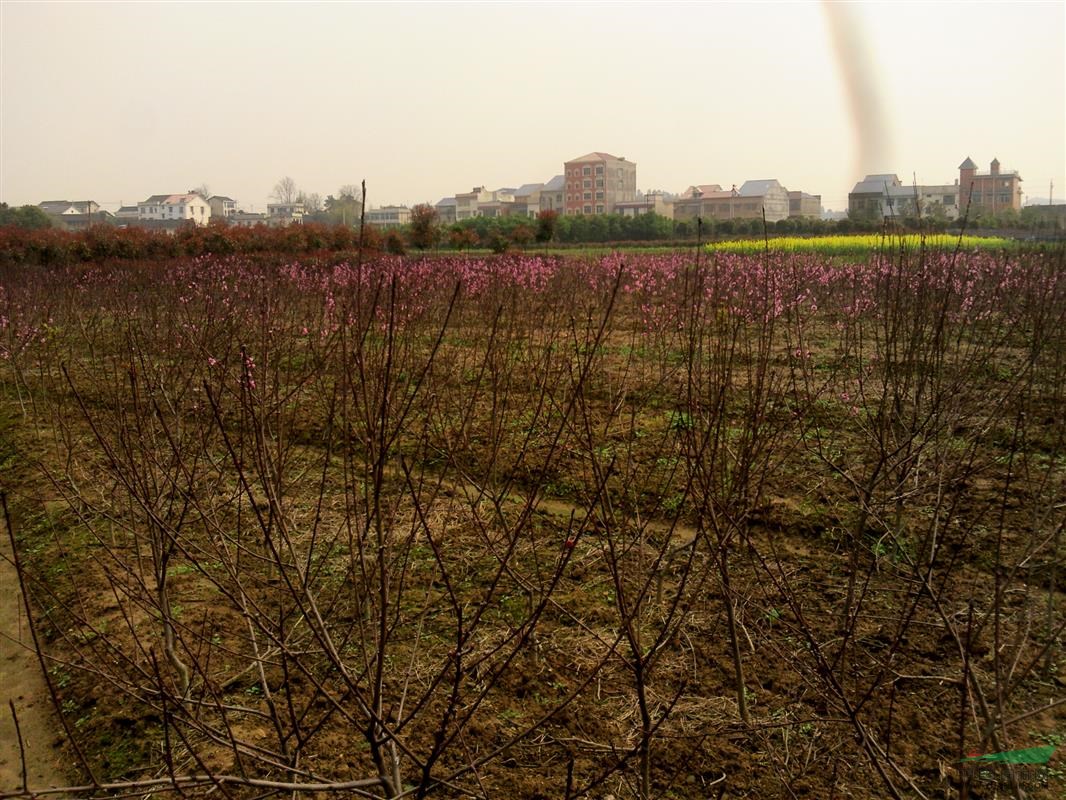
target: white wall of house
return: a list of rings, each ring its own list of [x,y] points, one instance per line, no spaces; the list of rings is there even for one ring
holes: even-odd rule
[[[140,219],[151,220],[189,220],[198,225],[207,225],[211,216],[211,209],[209,203],[200,195],[193,193],[184,195],[171,195],[164,198],[158,196],[154,196],[148,200],[138,204],[138,215]]]

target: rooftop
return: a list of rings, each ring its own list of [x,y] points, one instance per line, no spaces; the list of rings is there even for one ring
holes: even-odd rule
[[[770,189],[779,188],[783,188],[779,182],[775,179],[761,179],[759,180],[751,180],[745,181],[738,191],[739,196],[748,197],[754,197],[765,196]]]
[[[856,184],[850,194],[861,194],[884,193],[887,187],[897,187],[902,185],[898,177],[894,174],[873,174],[867,176],[861,181]]]
[[[598,151],[594,151],[583,156],[564,162],[567,164],[582,162],[597,161],[612,160],[625,161],[625,157],[619,157],[606,153]]]
[[[565,175],[556,175],[543,185],[542,190],[546,192],[557,191],[562,191],[565,187]]]

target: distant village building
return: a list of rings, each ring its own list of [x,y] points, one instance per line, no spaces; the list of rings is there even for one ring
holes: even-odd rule
[[[987,173],[978,172],[976,165],[968,156],[959,167],[959,184],[960,194],[958,205],[965,210],[968,205],[971,214],[980,212],[994,214],[1010,209],[1017,211],[1021,210],[1021,176],[1015,171],[1006,172],[1001,170],[1000,162],[994,158]]]
[[[288,203],[278,203],[268,204],[267,209],[267,215],[269,224],[276,226],[285,226],[293,224],[302,224],[305,213],[305,207],[303,202],[290,202]]]
[[[226,219],[229,225],[237,227],[254,227],[258,225],[264,225],[268,224],[268,219],[266,213],[248,213],[239,211],[229,215]]]
[[[409,224],[411,217],[411,210],[406,206],[389,205],[376,209],[366,209],[365,214],[365,224],[381,228],[397,227]]]
[[[212,217],[224,219],[232,216],[237,213],[236,203],[233,199],[226,196],[217,195],[213,195],[208,201],[211,208]]]
[[[624,201],[616,204],[614,213],[629,217],[634,217],[650,213],[669,218],[673,218],[673,205],[667,202],[664,192],[647,192],[638,199],[631,201]]]
[[[798,190],[788,191],[789,203],[789,218],[820,218],[822,213],[821,196],[809,194]]]
[[[565,210],[566,177],[562,174],[553,177],[541,187],[539,206],[541,211],[550,210],[562,214]]]
[[[614,213],[615,207],[618,203],[636,200],[636,164],[623,158],[597,151],[563,163],[566,185],[565,214],[570,215],[594,215]]]
[[[868,174],[863,180],[856,183],[848,197],[848,215],[856,219],[878,219],[892,215],[893,204],[889,200],[893,191],[902,188],[901,180],[894,174]]]
[[[114,224],[114,215],[106,211],[102,211],[98,203],[90,200],[84,201],[53,200],[40,202],[37,207],[46,214],[54,227],[70,231],[82,230],[97,224]]]
[[[457,203],[455,197],[444,197],[434,207],[437,213],[439,222],[445,225],[449,225],[457,221],[456,213]]]
[[[114,225],[116,221],[114,214],[105,210],[99,210],[92,213],[67,213],[59,215],[49,215],[53,225],[58,228],[69,231],[80,231],[101,225]]]
[[[775,179],[747,180],[738,190],[735,186],[726,192],[717,184],[693,186],[673,201],[674,220],[690,220],[699,217],[710,220],[762,219],[764,215],[768,223],[788,218],[790,205],[789,192]]]
[[[197,191],[182,194],[154,195],[138,204],[138,216],[139,220],[181,222],[190,221],[197,225],[207,225],[211,216],[211,206]]]
[[[1044,203],[1028,203],[1024,208],[1026,216],[1036,221],[1043,223],[1046,227],[1057,230],[1066,230],[1066,203],[1061,202],[1053,204],[1046,199]]]
[[[857,183],[849,194],[848,215],[853,218],[864,219],[927,216],[955,219],[968,211],[971,216],[979,214],[994,214],[1009,210],[1021,211],[1021,176],[1016,171],[1002,171],[999,160],[994,158],[987,173],[978,172],[976,164],[968,156],[959,166],[959,178],[954,184],[904,185],[895,174],[872,174]]]
[[[460,193],[455,194],[457,220],[471,219],[477,217],[488,216],[492,217],[505,216],[511,208],[505,208],[503,204],[513,204],[515,189],[506,187],[491,191],[486,190],[484,186],[473,187],[470,192]]]
[[[849,194],[848,215],[855,219],[871,219],[929,217],[941,217],[955,220],[959,215],[959,186],[951,184],[905,186],[895,174],[874,174],[865,176],[863,181],[858,182]]]
[[[53,201],[44,201],[38,204],[38,208],[50,216],[73,215],[87,215],[94,214],[100,211],[100,205],[94,201],[78,201],[57,200]]]
[[[530,218],[534,218],[539,214],[541,193],[544,187],[544,183],[525,183],[513,192],[513,208],[510,213]]]
[[[742,185],[738,193],[740,200],[738,204],[743,215],[756,218],[763,217],[769,222],[774,222],[788,218],[790,205],[788,190],[775,179],[749,180]]]
[[[503,187],[488,193],[489,199],[478,202],[477,216],[492,218],[508,216],[515,210],[515,194],[517,190],[512,187]]]
[[[673,219],[680,221],[692,220],[698,217],[706,217],[717,216],[714,209],[718,208],[714,201],[728,201],[737,197],[737,191],[735,186],[729,191],[724,191],[719,184],[691,185],[673,201]],[[733,218],[733,209],[726,205],[727,213],[721,216],[727,219]]]
[[[115,214],[117,220],[123,220],[138,219],[139,215],[139,211],[138,206],[121,206]]]
[[[169,235],[173,235],[179,230],[187,227],[195,223],[187,219],[127,219],[122,219],[119,227],[130,228],[136,228],[153,232],[165,233]]]

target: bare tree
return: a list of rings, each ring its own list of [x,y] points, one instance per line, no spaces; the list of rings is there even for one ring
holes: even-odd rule
[[[312,214],[316,213],[322,210],[322,198],[320,194],[316,193],[307,194],[301,191],[296,198],[297,202],[303,202],[305,213]]]
[[[355,184],[344,184],[338,188],[338,198],[347,199],[360,200],[362,197],[362,192],[359,186]]]
[[[285,176],[275,184],[271,197],[280,203],[288,204],[296,201],[299,192],[295,182],[290,176]]]

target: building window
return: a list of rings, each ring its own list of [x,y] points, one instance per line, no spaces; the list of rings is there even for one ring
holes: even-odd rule
[[[596,205],[596,213],[599,214],[603,214],[604,212],[604,206],[600,205]]]
[[[589,189],[593,186],[591,180],[584,180],[583,183],[583,188],[585,189]]]
[[[604,186],[604,179],[600,178],[599,177],[596,181],[596,187],[599,188],[603,188]]]
[[[587,201],[591,201],[592,199],[592,193],[590,192],[585,192],[583,195],[583,199]]]
[[[582,173],[582,174],[587,176],[591,174],[591,168],[587,166],[583,168]]]
[[[585,205],[583,209],[584,213],[587,214],[591,214],[592,212],[592,206],[590,205]]]
[[[603,175],[604,173],[604,166],[600,165],[596,167],[596,174],[599,175]]]
[[[604,192],[600,191],[601,192],[596,192],[596,199],[599,200],[603,200],[604,198]]]

